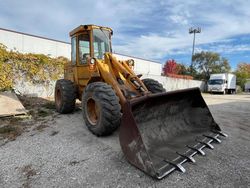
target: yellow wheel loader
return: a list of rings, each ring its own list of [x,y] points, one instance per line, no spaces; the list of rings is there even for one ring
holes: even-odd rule
[[[55,87],[55,100],[56,108],[59,113],[70,113],[74,111],[76,98],[82,101],[82,114],[85,124],[92,133],[98,136],[110,135],[113,132],[120,126],[119,139],[122,150],[128,161],[135,166],[149,175],[158,179],[162,178],[175,170],[186,172],[182,164],[186,162],[195,162],[193,156],[197,154],[205,155],[203,148],[208,148],[213,149],[212,143],[221,143],[221,137],[226,137],[226,134],[222,133],[220,128],[213,118],[206,104],[201,95],[199,88],[188,89],[170,92],[166,92],[162,85],[155,80],[149,79],[140,79],[140,75],[136,75],[133,70],[134,64],[133,60],[120,61],[112,54],[111,43],[112,29],[94,25],[81,25],[70,32],[71,42],[71,62],[65,66],[64,79],[58,80]]]

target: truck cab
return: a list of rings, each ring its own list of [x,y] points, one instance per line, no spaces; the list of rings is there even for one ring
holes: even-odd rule
[[[230,73],[221,73],[219,74],[211,74],[208,83],[208,92],[213,93],[217,93],[228,94],[235,93],[236,89],[236,76]]]

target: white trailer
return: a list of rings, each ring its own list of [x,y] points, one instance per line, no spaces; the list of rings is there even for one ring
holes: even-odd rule
[[[245,84],[245,90],[246,92],[250,92],[250,79],[247,79],[247,82]]]
[[[211,74],[208,83],[208,91],[211,93],[218,93],[229,94],[236,93],[236,76],[234,74],[228,73],[221,73],[219,74]]]

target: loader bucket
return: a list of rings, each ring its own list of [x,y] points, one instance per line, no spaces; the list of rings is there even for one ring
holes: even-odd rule
[[[125,104],[123,108],[123,113],[119,136],[121,147],[128,161],[141,170],[153,177],[160,179],[177,169],[178,170],[184,172],[186,171],[182,165],[186,162],[195,162],[193,156],[197,154],[206,155],[202,149],[206,147],[212,149],[213,149],[212,143],[221,143],[220,137],[226,137],[226,134],[222,133],[220,128],[213,118],[206,104],[201,95],[199,88],[191,88],[193,89],[188,89],[171,92],[150,95],[141,97],[130,101]]]

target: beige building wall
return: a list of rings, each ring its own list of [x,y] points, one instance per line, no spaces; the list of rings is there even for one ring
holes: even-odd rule
[[[161,63],[148,60],[136,57],[129,56],[116,53],[114,55],[118,58],[116,59],[124,60],[133,59],[135,62],[134,70],[136,74],[151,75],[155,75],[160,76],[162,71],[162,65]]]
[[[22,53],[32,53],[49,55],[53,57],[63,56],[69,59],[71,58],[71,47],[70,43],[65,42],[38,36],[33,35],[5,29],[0,29],[0,43],[4,44],[9,50],[13,50],[18,51]],[[134,59],[135,63],[135,71],[137,74],[156,75],[161,75],[162,67],[160,63],[148,60],[143,59],[138,57],[134,57],[116,53],[115,54],[116,57],[121,60]]]
[[[65,42],[55,40],[23,33],[18,32],[9,30],[3,29],[0,28],[0,43],[4,44],[10,50],[18,51],[21,53],[33,53],[49,55],[52,57],[64,56],[70,59],[70,44]]]

